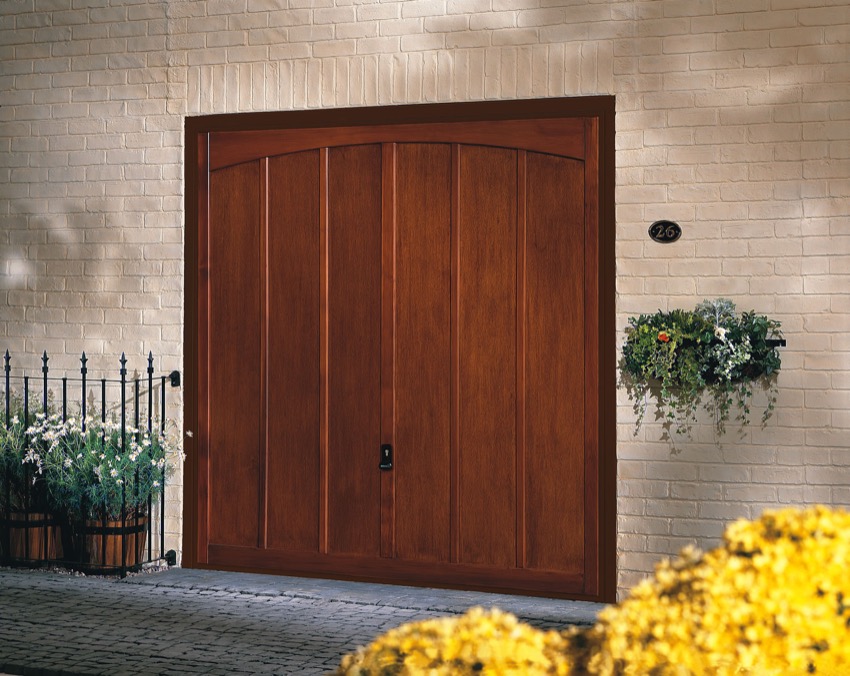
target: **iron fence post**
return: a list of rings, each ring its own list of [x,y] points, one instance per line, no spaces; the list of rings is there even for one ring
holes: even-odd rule
[[[43,560],[47,561],[49,552],[48,548],[50,528],[48,516],[48,506],[46,493],[42,496],[37,495],[37,499],[41,498],[45,502],[39,506],[43,509],[42,541],[43,547]],[[49,369],[48,365],[49,357],[44,349],[42,358],[43,366],[42,365],[43,381],[43,413],[46,421],[48,417],[48,375]]]
[[[126,455],[126,358],[123,352],[120,361],[121,367],[120,371],[121,401],[121,450],[122,462]],[[121,522],[122,526],[121,535],[121,577],[126,578],[126,566],[127,560],[126,543],[127,539],[126,534],[126,476],[122,471],[121,480]]]
[[[4,539],[4,560],[11,560],[11,474],[10,463],[4,459],[4,487],[5,491],[4,510],[4,515],[5,527],[3,531]],[[11,423],[10,412],[10,354],[7,348],[4,358],[5,384],[5,427],[8,432]]]
[[[161,488],[160,513],[160,553],[162,556],[164,552],[165,530],[165,502],[166,480],[166,463],[163,463],[161,474],[162,483]],[[162,375],[161,382],[161,430],[162,438],[165,439],[166,425],[166,393],[165,389],[166,377]]]
[[[30,477],[31,469],[29,463],[24,473],[25,479],[24,515],[25,513],[24,526],[24,551],[25,559],[29,560],[29,515],[31,507],[31,500]],[[26,431],[29,425],[29,376],[24,376],[24,408],[25,450],[29,449],[29,439]]]
[[[48,415],[48,370],[49,372],[48,364],[49,358],[45,350],[42,357],[43,367],[42,366],[43,378],[43,412],[46,418]]]
[[[87,414],[86,401],[86,392],[87,358],[84,350],[81,357],[81,382],[82,380],[81,389],[82,398],[81,403],[81,415],[82,419],[81,426],[84,434],[86,430],[86,418]]]

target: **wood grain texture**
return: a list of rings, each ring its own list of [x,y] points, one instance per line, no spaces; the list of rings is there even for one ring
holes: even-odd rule
[[[516,482],[515,459],[516,437],[516,201],[516,152],[477,146],[461,146],[460,151],[458,310],[460,432],[458,442],[459,465],[458,507],[460,523],[460,562],[514,568],[516,560]]]
[[[328,174],[329,214],[329,354],[328,552],[380,556],[380,472],[378,468],[380,444],[381,292],[381,156],[379,144],[330,149]]]
[[[615,424],[617,403],[616,375],[617,365],[617,327],[615,309],[616,290],[615,145],[615,107],[613,98],[599,98],[596,112],[588,117],[585,124],[595,129],[595,153],[589,158],[590,170],[595,174],[597,191],[588,194],[587,201],[593,202],[598,218],[595,248],[596,275],[593,296],[597,301],[596,346],[595,360],[598,365],[595,405],[596,462],[598,467],[596,478],[598,499],[593,505],[598,521],[598,546],[595,554],[598,558],[598,587],[592,592],[606,602],[615,602],[617,589],[617,433]]]
[[[271,573],[310,577],[322,577],[430,587],[441,587],[554,597],[563,597],[592,600],[582,593],[582,577],[549,571],[527,569],[522,571],[482,565],[442,563],[438,565],[430,561],[406,561],[398,559],[374,558],[348,554],[315,554],[307,552],[286,552],[278,550],[260,550],[254,547],[242,547],[210,545],[210,564],[202,567],[262,573]]]
[[[268,272],[269,285],[268,354],[269,409],[268,424],[268,547],[279,549],[298,549],[318,551],[319,523],[319,281],[320,252],[319,247],[319,154],[317,150],[272,158],[269,163],[269,197]]]
[[[187,118],[187,265],[198,272],[187,284],[186,335],[186,425],[196,433],[187,446],[184,564],[557,595],[611,601],[616,587],[615,432],[610,422],[615,409],[613,279],[613,96],[590,99],[411,106]],[[208,156],[214,165],[308,148],[319,157],[317,361],[282,366],[294,383],[298,368],[318,370],[318,532],[312,537],[306,528],[292,539],[282,515],[310,511],[302,505],[275,504],[278,466],[270,443],[266,482],[262,476],[261,437],[256,440],[254,484],[225,468],[229,462],[245,472],[244,445],[263,422],[245,399],[245,377],[274,384],[274,277],[307,274],[303,259],[288,271],[275,270],[272,216],[268,223],[268,311],[263,310],[261,273],[248,305],[239,300],[243,334],[223,325],[214,282],[220,273],[241,288],[245,266],[218,265],[220,257],[256,249],[213,230],[224,202],[238,203],[227,217],[235,224],[254,218],[244,209],[263,184],[242,175],[248,164],[208,176]],[[536,346],[573,340],[560,321],[552,332],[533,312],[565,291],[547,272],[569,258],[557,237],[533,224],[559,218],[563,209],[547,197],[535,208],[531,192],[560,194],[562,187],[533,173],[561,170],[554,151],[569,147],[571,158],[583,157],[585,238],[583,254],[583,419],[571,433],[583,438],[581,497],[561,480],[573,478],[557,453],[531,457],[552,417],[564,415],[557,401],[535,392],[534,379],[563,381],[534,363]],[[448,534],[438,534],[440,485],[398,490],[411,458],[403,453],[410,409],[410,436],[438,438],[439,413],[427,431],[422,421],[433,398],[403,385],[417,376],[437,392],[443,377],[448,383]],[[442,143],[450,155],[448,210],[452,226],[445,244],[436,233],[442,204],[436,191],[419,209],[404,206],[406,184],[413,204],[426,174],[432,176],[443,160],[428,154]],[[550,508],[534,502],[542,476],[542,493],[556,492],[554,510],[563,515],[577,499],[574,520],[583,523],[583,536],[570,522],[554,535],[536,527],[538,512],[550,520]],[[231,367],[227,398],[213,368],[229,332],[235,335],[239,368]],[[269,346],[265,364],[260,350],[257,374],[243,368],[241,341],[263,343],[262,321],[268,322]],[[435,269],[427,269],[420,246],[438,258],[448,249],[448,300],[439,302]],[[291,399],[288,408],[306,410],[293,393],[268,386],[268,439],[274,439],[276,397]],[[418,336],[440,323],[441,302],[447,306],[448,367],[439,367],[440,333]],[[382,473],[377,468],[379,443],[390,438],[396,447],[396,469]],[[239,425],[239,440],[217,446],[226,426]],[[260,517],[268,504],[268,549],[263,549]],[[430,356],[418,368],[404,360],[419,349]],[[405,237],[405,210],[419,224]],[[412,303],[418,293],[433,315]],[[558,357],[552,370],[562,375],[566,363]],[[404,298],[411,298],[410,314],[399,312]],[[229,485],[226,515],[220,486]],[[501,215],[516,228],[503,233]],[[262,240],[254,264],[262,268]],[[257,510],[264,487],[270,499]],[[529,255],[532,240],[545,245]],[[407,528],[401,514],[416,514]],[[330,167],[348,167],[341,178]],[[271,175],[278,158],[266,159]],[[407,184],[402,164],[412,167]],[[503,115],[509,125],[492,125]],[[416,472],[436,472],[424,464]]]
[[[184,420],[184,449],[187,456],[184,470],[186,477],[184,500],[184,560],[190,565],[206,562],[209,533],[209,371],[208,367],[209,297],[209,191],[208,136],[204,134],[188,134],[186,154],[196,165],[195,171],[187,170],[187,226],[190,222],[194,227],[187,227],[185,263],[186,295],[184,338],[184,362],[186,366]]]
[[[517,218],[516,237],[517,257],[516,348],[516,358],[515,362],[517,390],[516,413],[516,437],[517,441],[515,463],[517,494],[516,547],[516,568],[525,568],[527,564],[527,477],[526,473],[527,457],[526,413],[527,399],[526,357],[527,351],[527,251],[527,214],[528,210],[527,165],[528,152],[520,149],[517,153]]]
[[[382,236],[381,269],[382,280],[381,291],[381,428],[380,433],[381,445],[395,446],[395,373],[396,351],[395,331],[396,305],[396,245],[397,223],[396,174],[396,143],[384,143],[382,147]],[[381,493],[381,557],[394,557],[395,547],[395,521],[396,471],[382,470],[380,475]]]
[[[329,280],[329,213],[328,190],[328,148],[321,148],[319,152],[319,241],[320,251],[319,274],[320,315],[319,326],[319,515],[319,551],[325,555],[328,551],[328,466],[329,444],[329,372],[329,333],[330,329]]]
[[[599,120],[589,117],[585,122],[586,158],[584,164],[585,195],[595,195],[596,199],[585,199],[584,286],[585,312],[585,342],[588,347],[585,352],[585,479],[584,483],[585,503],[585,593],[600,594],[601,582],[605,576],[600,570],[602,558],[600,533],[604,508],[603,501],[611,499],[607,495],[600,499],[600,485],[604,483],[600,476],[606,458],[602,458],[604,440],[608,438],[614,426],[604,422],[599,413],[606,409],[602,399],[616,395],[613,384],[600,377],[603,370],[600,358],[600,349],[607,351],[604,359],[614,361],[608,353],[610,346],[599,348],[605,341],[600,336],[611,309],[602,297],[603,289],[600,280],[609,276],[613,279],[613,242],[602,243],[603,225],[601,221]],[[603,263],[600,259],[603,245],[611,260]]]
[[[460,321],[459,282],[460,258],[460,233],[461,211],[460,197],[461,157],[460,144],[451,144],[451,216],[452,220],[451,237],[451,297],[450,362],[451,380],[450,403],[450,560],[454,565],[460,561],[461,543],[460,512],[459,507],[460,467],[461,410],[460,401],[460,360],[461,344],[459,332]]]
[[[527,298],[526,331],[527,335],[525,412],[526,420],[526,491],[527,563],[529,567],[580,573],[584,571],[584,410],[585,406],[584,255],[584,169],[582,163],[549,155],[527,153],[527,226],[526,259]]]
[[[211,414],[209,420],[209,506],[210,543],[233,545],[256,545],[259,533],[258,506],[260,436],[260,289],[259,280],[260,228],[259,161],[211,173],[210,179],[209,256],[209,403]]]
[[[277,550],[261,550],[251,547],[210,545],[210,565],[202,567],[262,573],[271,573],[310,577],[323,577],[417,586],[454,588],[485,591],[495,590],[502,593],[574,598],[592,600],[582,593],[582,577],[549,571],[527,569],[522,571],[482,565],[445,563],[437,565],[430,561],[404,561],[399,559],[375,558],[346,554],[319,555],[306,552],[285,552]]]
[[[573,119],[555,118],[530,120],[496,120],[475,122],[444,122],[436,124],[407,124],[329,127],[318,129],[279,129],[213,132],[211,162],[214,169],[268,156],[324,147],[385,142],[463,143],[542,151],[581,159],[586,151],[583,139],[583,123],[580,118]]]
[[[260,303],[259,329],[260,339],[260,354],[259,429],[260,433],[258,499],[258,546],[264,549],[267,545],[268,525],[267,493],[268,489],[269,407],[268,393],[269,389],[268,339],[269,331],[269,256],[268,247],[269,225],[269,158],[262,158],[259,162],[259,241],[260,245],[258,273],[259,273]]]
[[[399,144],[397,150],[397,223],[396,370],[396,554],[401,559],[443,561],[449,560],[450,514],[450,432],[451,354],[450,338],[451,316],[451,151],[448,145],[424,144]]]

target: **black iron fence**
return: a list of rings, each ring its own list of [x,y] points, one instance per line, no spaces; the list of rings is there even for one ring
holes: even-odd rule
[[[179,386],[179,371],[154,378],[154,356],[149,352],[145,378],[136,373],[128,381],[126,356],[122,353],[117,378],[89,378],[85,352],[81,353],[79,377],[51,377],[47,352],[42,353],[42,376],[13,375],[9,350],[4,354],[4,427],[0,442],[0,481],[0,564],[16,566],[60,565],[85,572],[125,574],[154,562],[176,563],[176,552],[165,550],[165,491],[174,450],[168,442],[166,411],[166,381]],[[79,399],[69,399],[69,388],[79,387]],[[91,400],[99,394],[100,406]]]

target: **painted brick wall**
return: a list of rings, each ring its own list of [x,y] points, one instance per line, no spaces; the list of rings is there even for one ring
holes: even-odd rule
[[[617,97],[617,255],[618,325],[638,312],[688,306],[719,295],[782,320],[786,335],[777,414],[764,431],[756,425],[715,445],[708,419],[677,453],[660,440],[661,428],[650,423],[634,438],[631,405],[622,393],[618,413],[620,585],[623,590],[650,571],[657,560],[691,542],[709,548],[730,519],[756,516],[767,506],[816,502],[850,505],[850,29],[847,0],[652,0],[648,1],[418,0],[391,2],[328,0],[1,0],[0,13],[0,335],[13,353],[34,367],[43,348],[73,367],[82,348],[109,369],[122,349],[134,358],[153,349],[164,371],[182,367],[182,117],[188,114],[469,100],[613,94]],[[662,218],[680,221],[686,234],[673,246],[653,245],[645,235],[649,223]],[[179,509],[168,522],[175,542],[179,535]]]
[[[129,375],[145,373],[147,352],[154,352],[157,374],[182,368],[183,243],[182,224],[182,100],[175,102],[169,78],[167,44],[168,23],[165,3],[120,3],[41,0],[1,0],[0,5],[0,303],[0,347],[11,352],[13,374],[40,375],[42,351],[47,350],[54,374],[78,375],[82,350],[88,355],[88,379],[117,378],[121,352],[127,354]],[[167,487],[167,548],[180,547],[182,479],[179,473]],[[169,417],[181,423],[181,390],[168,388]],[[107,396],[115,403],[120,396],[114,387]]]

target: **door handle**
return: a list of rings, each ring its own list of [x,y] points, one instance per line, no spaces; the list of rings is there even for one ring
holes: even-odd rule
[[[379,469],[387,471],[393,469],[393,449],[391,444],[383,444],[380,448],[380,458]]]

